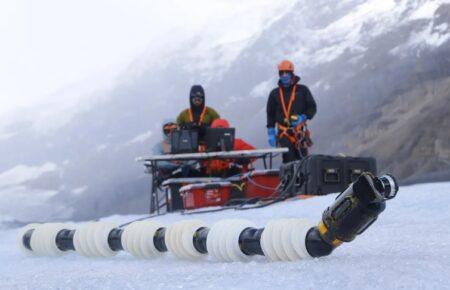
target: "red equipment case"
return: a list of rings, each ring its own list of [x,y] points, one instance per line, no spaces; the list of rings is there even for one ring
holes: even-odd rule
[[[206,183],[192,184],[184,186],[179,190],[181,196],[183,200],[183,204],[185,209],[193,209],[211,206],[221,206],[228,202],[230,199],[232,187],[232,183],[228,182],[217,182],[215,183]]]
[[[166,202],[167,212],[171,212],[184,209],[183,202],[182,198],[180,194],[180,189],[184,186],[191,184],[202,184],[210,182],[217,182],[221,180],[220,178],[172,178],[174,179],[169,179],[163,182],[162,185],[164,189]]]
[[[244,175],[242,179],[244,183],[244,194],[246,198],[252,198],[259,197],[261,198],[272,197],[276,195],[276,189],[280,182],[279,169],[270,169],[268,170],[255,170]]]

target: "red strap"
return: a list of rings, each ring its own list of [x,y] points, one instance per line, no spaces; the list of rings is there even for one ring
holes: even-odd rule
[[[203,109],[199,119],[198,125],[200,125],[203,121],[204,116],[206,112],[206,105]],[[189,114],[190,122],[194,122],[195,124],[194,120],[193,115],[191,107],[189,110]]]

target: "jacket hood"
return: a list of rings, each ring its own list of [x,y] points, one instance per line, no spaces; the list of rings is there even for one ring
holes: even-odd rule
[[[189,98],[190,102],[190,106],[192,110],[196,111],[197,110],[202,110],[205,106],[205,93],[203,87],[200,85],[193,85],[191,88]],[[194,99],[201,99],[202,101],[201,107],[194,104]]]

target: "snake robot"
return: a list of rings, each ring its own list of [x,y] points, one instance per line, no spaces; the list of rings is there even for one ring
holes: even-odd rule
[[[156,221],[146,220],[134,222],[121,229],[111,222],[89,222],[74,230],[62,223],[29,224],[22,228],[18,236],[19,247],[26,254],[40,256],[60,256],[71,251],[87,257],[112,257],[120,251],[125,251],[138,258],[150,259],[162,256],[169,252],[180,259],[191,260],[203,259],[208,255],[219,262],[243,262],[251,260],[252,256],[259,255],[265,256],[271,261],[292,261],[329,255],[333,250],[345,242],[350,242],[373,224],[385,209],[387,200],[394,198],[398,191],[398,185],[393,175],[374,176],[369,173],[364,173],[344,191],[338,195],[332,205],[325,210],[319,223],[315,225],[304,219],[281,219],[269,221],[264,228],[259,228],[251,221],[243,219],[224,219],[210,226],[200,220],[195,219],[179,221],[169,226],[165,226]]]

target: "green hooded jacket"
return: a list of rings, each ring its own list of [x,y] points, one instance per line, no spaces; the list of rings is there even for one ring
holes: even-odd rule
[[[211,126],[212,122],[215,120],[220,118],[220,115],[213,109],[207,106],[206,105],[205,115],[204,113],[203,119],[201,122],[202,125]],[[183,110],[178,116],[176,121],[179,126],[187,125],[188,124],[192,123],[190,116],[190,108]]]

